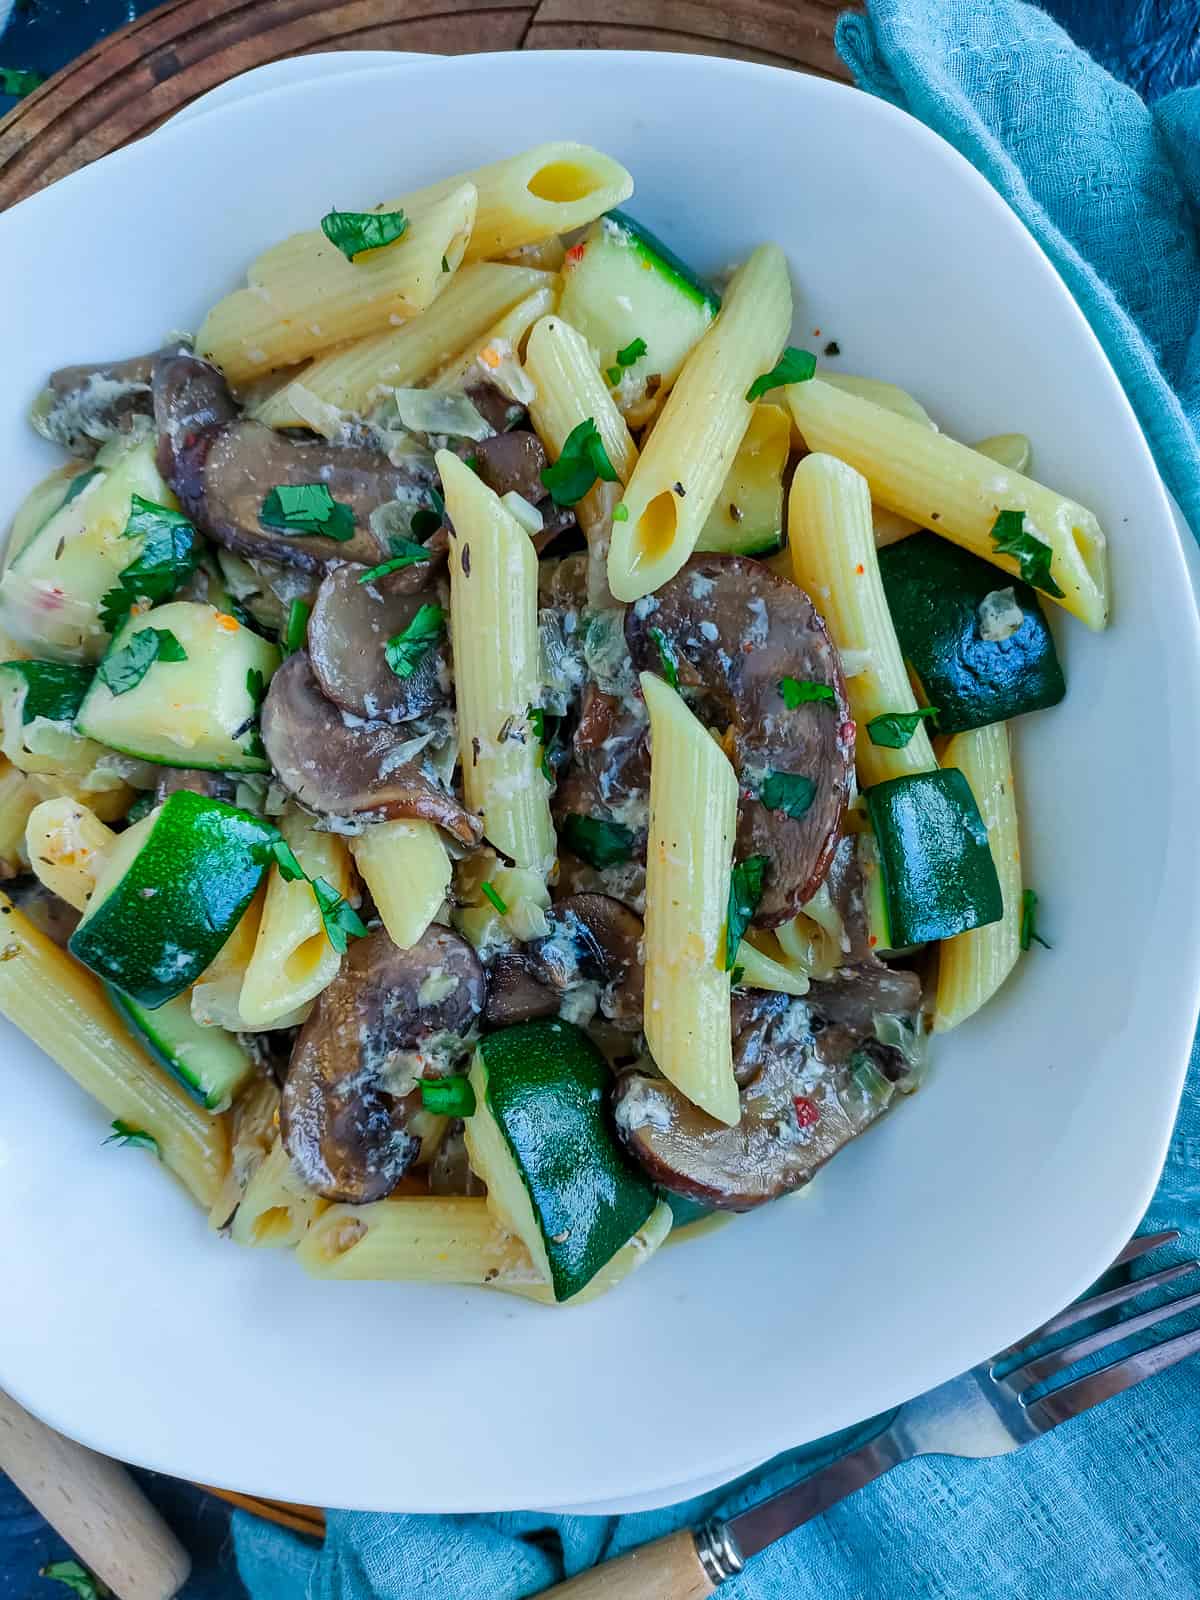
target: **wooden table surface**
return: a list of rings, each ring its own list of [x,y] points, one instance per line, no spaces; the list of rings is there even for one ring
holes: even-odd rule
[[[7,205],[149,131],[188,102],[236,74],[286,56],[338,49],[390,49],[446,53],[548,48],[638,49],[717,54],[846,78],[833,46],[834,22],[844,0],[494,0],[173,0],[103,40],[45,83],[0,121],[0,206]]]

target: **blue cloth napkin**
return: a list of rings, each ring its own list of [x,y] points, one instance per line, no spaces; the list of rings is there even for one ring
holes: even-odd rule
[[[910,111],[950,141],[990,179],[1046,250],[1090,319],[1129,394],[1166,478],[1195,528],[1200,528],[1200,342],[1200,256],[1193,208],[1200,200],[1200,89],[1177,91],[1150,108],[1090,60],[1043,12],[1011,0],[872,0],[867,17],[843,17],[837,41],[861,86]],[[1193,1482],[1200,1425],[1200,1361],[1192,1361],[1076,1420],[1018,1455],[978,1464],[934,1457],[904,1466],[768,1550],[720,1592],[732,1600],[880,1600],[926,1596],[947,1600],[1187,1600],[1200,1595],[1200,1523]],[[668,1510],[613,1519],[525,1513],[474,1517],[330,1514],[324,1548],[241,1515],[233,1523],[240,1569],[254,1600],[518,1600],[594,1563],[707,1515],[730,1513],[804,1475],[880,1426],[881,1420],[780,1459],[735,1485]],[[1166,1168],[1145,1227],[1181,1229],[1180,1257],[1200,1248],[1200,1058],[1196,1053]]]

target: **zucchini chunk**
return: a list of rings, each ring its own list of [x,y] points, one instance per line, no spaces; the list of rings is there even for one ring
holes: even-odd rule
[[[192,1017],[190,995],[183,994],[155,1009],[148,1009],[110,984],[106,986],[111,1002],[131,1034],[209,1111],[224,1111],[253,1073],[253,1062],[236,1037],[222,1028],[202,1025]]]

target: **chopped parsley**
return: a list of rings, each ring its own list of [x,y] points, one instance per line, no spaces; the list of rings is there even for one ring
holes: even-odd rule
[[[779,682],[779,690],[787,709],[794,710],[804,703],[817,702],[826,702],[836,706],[836,697],[834,689],[830,686],[809,680],[798,680],[790,676],[785,676]]]
[[[545,709],[528,705],[526,712],[526,716],[534,735],[543,749],[539,764],[541,771],[547,782],[553,785],[556,781],[550,758],[555,746],[557,731],[557,719],[553,717],[554,727],[549,726]]]
[[[318,535],[343,543],[354,537],[355,523],[354,512],[349,505],[335,501],[327,484],[318,482],[298,485],[277,485],[263,499],[259,519],[263,527],[288,535]]]
[[[444,614],[440,605],[426,602],[418,610],[403,631],[391,637],[386,643],[385,654],[388,665],[396,676],[403,679],[411,677],[425,657],[435,646],[442,633]]]
[[[249,668],[246,675],[246,690],[254,706],[257,710],[261,705],[266,694],[266,680],[262,670],[255,668]]]
[[[484,896],[501,916],[507,915],[509,909],[506,903],[490,881],[485,881],[482,885],[482,892]]]
[[[575,427],[568,436],[556,461],[542,470],[541,481],[557,505],[573,505],[587,494],[598,478],[611,483],[618,481],[618,475],[608,456],[594,419],[589,417]]]
[[[155,660],[166,662],[180,662],[188,659],[185,650],[171,630],[147,627],[138,630],[133,634],[128,645],[107,654],[99,664],[97,675],[115,696],[132,690],[140,683]]]
[[[671,688],[678,690],[679,685],[677,657],[672,643],[660,628],[652,626],[648,631],[655,644],[662,668],[662,675]]]
[[[1027,888],[1022,892],[1019,940],[1021,950],[1028,951],[1034,941],[1046,949],[1052,948],[1048,943],[1037,931],[1037,920],[1038,896],[1034,890]]]
[[[647,349],[646,341],[638,336],[626,346],[616,352],[616,364],[607,369],[607,376],[613,385],[619,384],[622,378],[624,369],[631,366],[645,354]]]
[[[281,877],[286,883],[308,878],[292,848],[280,834],[269,843],[267,850],[278,869]]]
[[[627,505],[623,502],[619,502],[613,509],[612,514],[612,520],[614,523],[627,521],[629,517],[629,513]]]
[[[390,559],[371,568],[358,579],[359,584],[370,583],[412,564],[431,561],[431,556],[422,544],[399,536],[391,536],[388,541],[392,554]],[[428,512],[417,512],[417,516],[428,516],[433,514]]]
[[[419,1080],[423,1109],[435,1114],[465,1119],[475,1114],[476,1108],[476,1096],[468,1077],[464,1075],[451,1075],[445,1077]]]
[[[116,586],[105,593],[100,605],[100,622],[108,632],[115,633],[127,620],[134,606],[143,602],[153,603],[169,598],[194,571],[201,556],[202,542],[192,523],[182,514],[133,494],[129,516],[122,534],[123,538],[143,537],[144,541],[140,555],[119,574]]]
[[[809,380],[813,377],[816,369],[816,358],[811,352],[788,346],[772,369],[756,378],[746,392],[745,399],[749,402],[755,402],[772,389]]]
[[[804,815],[811,806],[815,795],[815,782],[807,776],[776,771],[770,771],[760,787],[759,797],[763,805],[773,811],[780,811],[790,818],[797,819]]]
[[[429,508],[422,508],[415,512],[410,521],[410,531],[417,540],[427,540],[441,525],[445,516],[445,505],[443,495],[435,488],[430,488],[428,492],[431,504]]]
[[[634,832],[624,825],[594,817],[573,813],[565,818],[561,828],[561,841],[569,850],[598,871],[627,862],[633,857]]]
[[[1053,597],[1062,599],[1065,594],[1051,575],[1052,550],[1050,545],[1026,527],[1026,515],[1022,510],[1001,510],[991,531],[994,552],[1014,557],[1018,560],[1021,579]]]
[[[754,855],[735,865],[731,874],[725,942],[724,970],[730,970],[734,967],[741,940],[762,898],[768,857],[764,855]]]
[[[735,965],[730,973],[730,982],[731,988],[737,988],[742,982],[745,975],[745,968],[741,965]]]
[[[321,219],[321,230],[329,241],[336,246],[348,260],[353,261],[359,254],[386,246],[401,238],[407,230],[408,220],[403,210],[391,212],[345,212],[332,210]]]
[[[63,1584],[82,1600],[108,1600],[111,1590],[76,1560],[70,1559],[50,1563],[38,1570],[40,1577]]]
[[[335,951],[345,955],[350,937],[361,938],[366,936],[367,930],[359,915],[344,897],[323,876],[309,880],[321,915],[326,935]]]
[[[112,1144],[147,1149],[157,1156],[160,1154],[158,1142],[152,1135],[120,1119],[116,1119],[111,1123],[112,1133],[103,1141],[104,1145]]]
[[[893,712],[880,714],[868,721],[866,727],[871,742],[877,746],[895,749],[904,748],[909,744],[922,720],[937,714],[938,708],[934,706],[925,706],[911,712]]]
[[[281,640],[281,645],[284,656],[289,656],[302,648],[305,642],[309,617],[312,609],[308,602],[298,598],[291,601]]]

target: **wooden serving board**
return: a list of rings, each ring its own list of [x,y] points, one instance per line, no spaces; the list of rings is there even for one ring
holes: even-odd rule
[[[845,0],[522,0],[173,0],[101,41],[24,100],[0,122],[0,209],[148,132],[187,103],[234,75],[290,55],[341,49],[389,49],[445,53],[547,48],[638,49],[724,55],[843,78],[848,76],[833,47],[834,22]]]

